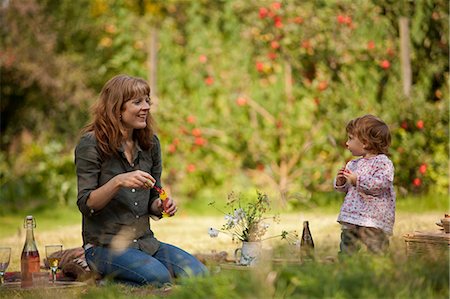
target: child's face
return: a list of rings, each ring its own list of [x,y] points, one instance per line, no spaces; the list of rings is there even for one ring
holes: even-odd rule
[[[364,156],[368,153],[367,152],[364,147],[365,147],[363,143],[354,135],[349,133],[348,135],[348,139],[346,143],[347,149],[351,152],[353,156]]]

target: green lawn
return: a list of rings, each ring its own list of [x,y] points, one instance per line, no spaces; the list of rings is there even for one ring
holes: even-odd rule
[[[216,265],[209,265],[213,275],[205,279],[189,280],[175,286],[167,293],[163,290],[156,290],[150,287],[134,288],[118,285],[112,285],[100,288],[92,286],[86,288],[61,291],[42,290],[30,293],[8,291],[0,294],[13,298],[58,298],[82,297],[86,298],[137,298],[167,296],[173,298],[368,298],[448,298],[448,256],[437,262],[420,259],[409,260],[405,254],[404,234],[415,230],[428,231],[439,231],[435,223],[449,211],[446,196],[431,196],[419,198],[409,198],[398,203],[394,235],[391,240],[391,256],[378,258],[364,256],[338,263],[337,256],[340,228],[336,222],[339,206],[335,209],[317,207],[281,214],[281,223],[270,227],[268,234],[276,234],[282,229],[293,229],[300,230],[302,221],[309,220],[316,247],[317,262],[299,266],[281,265],[266,265],[255,271],[238,271],[222,270]],[[211,216],[198,216],[190,209],[182,211],[174,217],[151,223],[158,239],[181,247],[192,253],[210,253],[214,251],[225,251],[231,259],[234,249],[240,245],[233,243],[229,237],[224,235],[211,239],[206,232],[209,227],[220,227],[223,223],[223,217],[215,213]],[[35,235],[42,259],[44,245],[52,243],[62,243],[65,248],[81,246],[81,220],[76,208],[58,209],[58,215],[53,215],[48,211],[33,213],[37,220]],[[12,257],[9,271],[19,271],[19,260],[25,236],[21,227],[24,215],[14,215],[0,218],[2,226],[8,228],[1,231],[0,246],[12,246]],[[280,244],[277,240],[271,240],[263,243],[264,248],[267,252],[279,248]]]

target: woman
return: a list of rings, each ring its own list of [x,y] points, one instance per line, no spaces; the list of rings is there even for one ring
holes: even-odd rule
[[[153,130],[153,121],[150,111],[150,86],[142,79],[120,74],[107,82],[101,91],[98,102],[93,112],[93,122],[87,126],[75,150],[75,159],[78,181],[78,197],[77,204],[83,216],[82,236],[86,259],[91,269],[105,276],[110,276],[117,280],[131,284],[140,285],[148,284],[161,285],[172,281],[172,278],[207,274],[207,269],[196,258],[179,248],[158,241],[150,228],[149,217],[160,219],[163,211],[162,202],[153,186],[161,186],[161,151],[159,141]],[[165,212],[173,216],[177,210],[176,203],[169,197]]]

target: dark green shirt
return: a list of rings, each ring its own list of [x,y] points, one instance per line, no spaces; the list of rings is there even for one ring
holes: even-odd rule
[[[160,181],[162,169],[160,143],[158,138],[154,136],[152,148],[148,150],[143,150],[138,146],[133,156],[133,163],[129,163],[125,156],[123,148],[118,151],[118,155],[104,160],[101,157],[97,145],[97,141],[93,133],[88,133],[82,136],[75,150],[75,161],[78,180],[78,194],[77,205],[83,216],[82,233],[84,245],[89,244],[117,248],[129,247],[139,249],[153,255],[159,247],[159,243],[150,228],[150,207],[152,202],[159,197],[155,189],[121,188],[106,206],[100,210],[95,211],[87,206],[87,200],[91,192],[102,186],[115,176],[119,174],[136,170],[141,170],[150,173],[156,180],[156,186],[162,186]]]

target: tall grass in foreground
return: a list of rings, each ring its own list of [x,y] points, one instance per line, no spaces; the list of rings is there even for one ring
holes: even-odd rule
[[[102,287],[92,286],[82,288],[62,290],[51,289],[28,291],[0,290],[0,298],[84,298],[88,299],[111,298],[210,298],[218,299],[223,298],[231,299],[254,298],[406,298],[431,298],[435,299],[444,298],[449,298],[449,260],[448,251],[444,250],[442,255],[430,257],[423,256],[407,257],[397,252],[386,256],[374,256],[363,254],[334,261],[320,261],[297,264],[272,265],[271,263],[263,263],[257,267],[244,270],[229,270],[221,269],[219,265],[209,265],[212,274],[207,277],[179,280],[170,290],[164,288],[158,289],[151,287],[131,287],[112,283]]]
[[[223,271],[212,277],[186,281],[184,287],[175,289],[169,298],[449,298],[449,264],[448,255],[441,256],[439,260],[410,259],[396,254],[383,257],[363,254],[331,263],[325,263],[313,262],[300,265],[284,265],[277,267],[261,267],[251,271]]]

